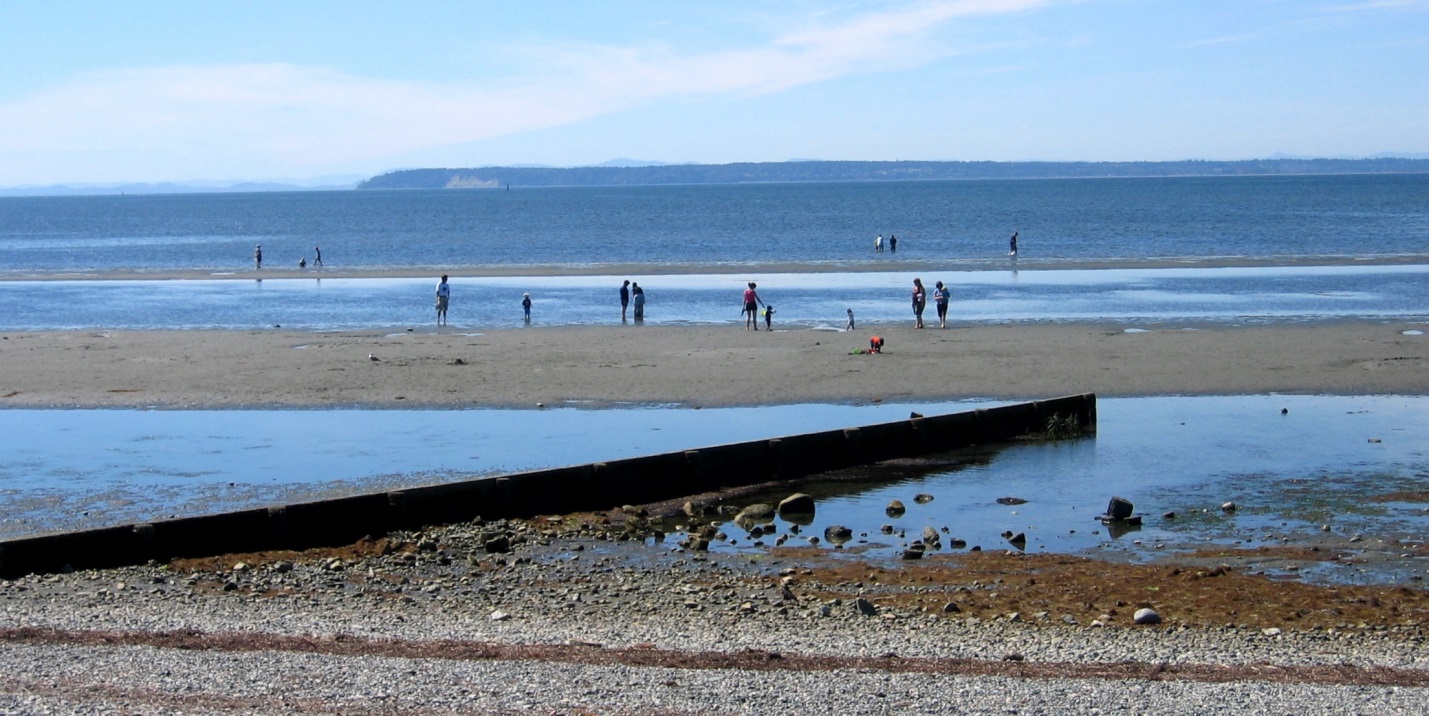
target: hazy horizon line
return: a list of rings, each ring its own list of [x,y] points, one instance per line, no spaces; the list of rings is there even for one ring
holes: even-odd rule
[[[782,160],[708,163],[617,158],[594,164],[557,165],[528,163],[490,164],[461,167],[439,167],[425,166],[392,168],[372,174],[328,175],[304,178],[270,179],[193,179],[152,181],[70,182],[0,186],[0,196],[47,196],[46,190],[73,195],[119,192],[148,193],[184,193],[196,190],[212,192],[241,191],[329,191],[351,189],[372,178],[396,172],[438,169],[629,169],[655,167],[692,167],[749,164],[837,163],[966,163],[1011,165],[1018,164],[1175,164],[1191,162],[1224,163],[1267,161],[1322,161],[1429,160],[1429,152],[1382,152],[1364,156],[1331,156],[1272,154],[1268,156],[1237,159],[1113,160],[1092,159],[1072,160],[984,160],[916,159],[874,160],[794,158]]]

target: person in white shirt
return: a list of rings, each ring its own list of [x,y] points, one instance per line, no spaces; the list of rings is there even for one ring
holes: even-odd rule
[[[450,297],[450,288],[447,275],[442,275],[441,280],[436,289],[436,301],[437,323],[439,327],[447,322],[447,313]]]

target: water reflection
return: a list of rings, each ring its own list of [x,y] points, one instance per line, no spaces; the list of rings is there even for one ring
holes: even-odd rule
[[[1103,399],[1096,438],[986,447],[833,474],[774,493],[744,497],[725,512],[678,521],[687,529],[716,519],[725,536],[710,543],[714,551],[751,551],[780,546],[847,552],[898,560],[919,539],[930,557],[964,550],[1021,548],[1029,552],[1095,552],[1138,560],[1196,548],[1254,548],[1315,539],[1328,546],[1377,544],[1398,554],[1420,554],[1429,526],[1429,435],[1419,428],[1429,416],[1429,399],[1422,397],[1268,396]],[[866,405],[812,405],[713,410],[638,408],[615,410],[329,411],[0,411],[0,427],[13,441],[0,460],[0,538],[233,510],[531,469],[605,460],[895,420],[915,411],[926,414],[970,410],[992,402]],[[777,505],[792,492],[807,493],[816,505],[811,512],[768,515],[737,526],[731,518],[750,503]],[[1114,495],[1130,500],[1145,522],[1139,526],[1098,522]],[[1343,569],[1344,565],[1312,565],[1301,574]],[[1426,572],[1413,558],[1394,568]],[[1219,509],[1228,500],[1240,505],[1232,514]]]

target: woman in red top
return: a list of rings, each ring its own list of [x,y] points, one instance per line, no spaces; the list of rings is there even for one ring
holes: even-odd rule
[[[757,331],[757,314],[758,306],[763,303],[756,291],[756,282],[749,282],[748,287],[744,292],[743,300],[744,304],[743,310],[746,317],[746,330],[752,330]]]

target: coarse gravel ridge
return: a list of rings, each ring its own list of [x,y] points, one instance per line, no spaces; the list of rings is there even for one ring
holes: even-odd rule
[[[159,565],[25,577],[0,583],[0,674],[0,713],[517,713],[766,713],[1070,713],[1112,709],[1164,713],[1195,713],[1232,708],[1249,713],[1417,713],[1426,691],[1424,684],[1429,658],[1418,627],[1389,626],[1319,631],[1119,625],[1100,627],[1045,620],[981,619],[887,608],[865,616],[850,597],[825,599],[793,560],[704,553],[587,533],[543,535],[513,524],[495,525],[517,539],[502,552],[474,548],[492,536],[493,526],[445,528],[407,535],[361,554],[316,553],[285,559]],[[491,659],[401,655],[385,645],[442,643],[603,652],[606,664],[505,652]],[[914,668],[944,660],[960,662],[937,674],[878,667],[711,666],[700,661],[728,655],[788,662],[831,657],[900,660]],[[133,635],[251,636],[254,648],[154,646]],[[1108,666],[1110,676],[1065,678],[1059,665]],[[265,645],[293,636],[318,644],[311,652]],[[371,644],[368,654],[325,647],[344,642]],[[629,656],[646,650],[668,657],[652,666]],[[1325,682],[1310,669],[1328,669],[1339,679]],[[877,584],[855,588],[876,602]]]

